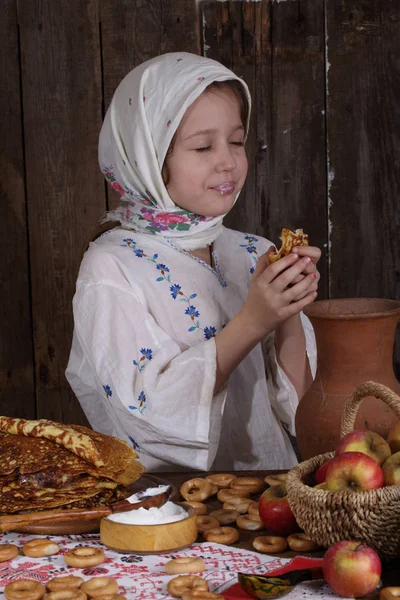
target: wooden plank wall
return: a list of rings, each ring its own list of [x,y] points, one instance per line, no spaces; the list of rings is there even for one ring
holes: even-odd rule
[[[97,165],[97,140],[102,118],[117,84],[132,67],[153,56],[170,51],[198,52],[221,61],[246,79],[252,92],[254,107],[250,147],[251,165],[246,189],[227,220],[228,225],[277,240],[281,226],[305,227],[314,243],[322,248],[320,298],[360,296],[400,298],[399,123],[400,6],[397,0],[373,0],[367,3],[350,0],[179,0],[0,0],[1,102],[0,137],[1,194],[0,279],[1,285],[0,414],[30,418],[49,418],[66,422],[85,423],[85,418],[64,377],[72,335],[71,303],[82,250],[102,213],[117,201],[107,190]],[[398,341],[395,367],[400,377],[400,345]]]

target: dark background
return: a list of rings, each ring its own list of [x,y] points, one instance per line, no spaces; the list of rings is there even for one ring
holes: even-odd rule
[[[0,414],[30,418],[48,418],[64,422],[85,423],[85,418],[64,377],[73,329],[71,301],[83,248],[104,211],[117,202],[107,189],[97,163],[97,140],[103,116],[116,86],[130,69],[153,56],[170,51],[189,51],[215,58],[242,75],[251,88],[254,106],[250,148],[251,166],[244,194],[226,221],[229,226],[268,237],[277,243],[281,227],[304,227],[314,245],[322,247],[320,298],[383,297],[400,299],[399,121],[400,73],[400,3],[396,0],[249,0],[29,0],[0,0],[0,169],[0,253],[0,322]],[[400,342],[395,353],[395,371],[400,374]]]

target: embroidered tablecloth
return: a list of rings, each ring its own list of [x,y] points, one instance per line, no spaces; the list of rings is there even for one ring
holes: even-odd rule
[[[29,558],[20,553],[15,559],[0,563],[0,600],[4,598],[4,588],[9,582],[25,578],[34,579],[44,584],[55,576],[79,575],[85,580],[97,576],[111,577],[117,579],[119,586],[119,594],[123,594],[128,600],[174,600],[167,592],[167,583],[173,576],[165,574],[164,565],[169,559],[186,556],[197,556],[205,560],[206,572],[199,574],[209,582],[210,591],[223,594],[225,590],[237,581],[237,571],[262,574],[287,563],[289,559],[270,556],[238,548],[212,543],[193,544],[190,548],[172,554],[152,555],[122,554],[103,547],[97,534],[74,535],[50,536],[60,547],[60,552],[56,555],[40,558]],[[63,554],[68,550],[79,546],[92,546],[105,548],[106,561],[99,566],[81,569],[69,567],[64,563]],[[338,598],[322,580],[298,585],[286,598],[290,600],[304,600],[312,597],[323,599]],[[0,535],[0,543],[16,544],[21,550],[24,543],[42,536],[14,533]],[[243,593],[243,598],[250,598]],[[231,597],[226,592],[226,598]]]

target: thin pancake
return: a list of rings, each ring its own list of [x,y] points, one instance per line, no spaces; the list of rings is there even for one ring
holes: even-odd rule
[[[107,477],[124,485],[128,485],[136,480],[144,472],[144,468],[137,459],[137,454],[127,443],[114,437],[95,432],[83,426],[73,425],[65,427],[83,439],[89,438],[101,460],[101,466],[96,467],[92,462],[86,460],[71,452],[69,447],[44,437],[35,437],[33,427],[28,428],[30,432],[28,436],[9,433],[1,434],[1,422],[5,428],[5,417],[0,417],[0,475],[10,473],[18,466],[21,473],[30,473],[44,470],[55,465],[62,471],[68,473],[81,473],[85,472],[100,477]]]
[[[291,253],[292,249],[297,246],[308,246],[309,244],[308,235],[303,232],[303,229],[297,229],[293,231],[283,227],[280,239],[282,243],[280,250],[277,254],[268,254],[269,262],[274,262],[287,255]]]
[[[66,425],[59,424],[48,420],[27,420],[2,416],[0,418],[0,431],[11,434],[45,438],[62,446],[98,467],[103,466],[104,462],[100,455],[98,449],[89,435],[77,431]]]

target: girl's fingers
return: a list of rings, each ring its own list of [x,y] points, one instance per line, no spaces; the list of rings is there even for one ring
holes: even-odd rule
[[[314,264],[317,263],[321,256],[321,252],[320,248],[312,246],[297,246],[292,249],[292,253],[296,254],[301,257],[306,256],[310,257],[314,263]]]
[[[290,254],[286,256],[273,263],[269,264],[268,269],[265,273],[265,279],[266,283],[270,283],[275,280],[279,276],[280,277],[282,273],[286,273],[290,271],[290,267],[292,267],[298,260],[298,256],[294,254]],[[293,271],[292,274],[285,278],[289,281],[290,277],[294,277]]]
[[[259,257],[252,275],[252,279],[254,280],[258,278],[265,270],[269,265],[268,254],[269,251]]]
[[[316,291],[312,291],[302,298],[298,300],[294,301],[287,307],[287,311],[288,317],[297,314],[303,310],[306,306],[310,304],[315,300],[318,295]]]
[[[281,259],[269,267],[265,274],[265,280],[269,283],[273,283],[273,287],[278,291],[284,291],[289,286],[293,286],[295,279],[299,277],[306,267],[310,262],[310,257],[301,258],[297,258],[295,254],[289,254],[289,255]]]
[[[297,301],[303,298],[310,293],[313,293],[317,291],[318,285],[317,281],[316,274],[313,273],[308,275],[300,282],[287,289],[286,291],[282,293],[282,298],[287,302],[292,303]]]

